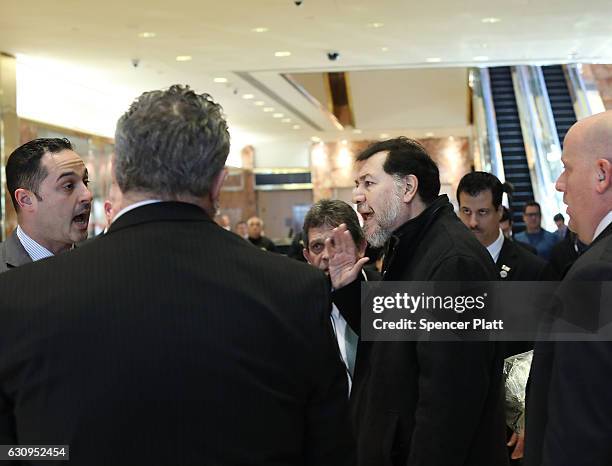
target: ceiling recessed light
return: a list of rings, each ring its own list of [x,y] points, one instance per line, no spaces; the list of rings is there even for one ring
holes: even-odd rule
[[[368,26],[370,28],[382,28],[384,25],[384,23],[380,22],[371,22],[373,23],[369,23]]]
[[[388,47],[382,47],[381,50],[382,52],[386,52],[390,50],[389,49]]]
[[[255,101],[254,104],[256,106],[261,106],[265,105],[265,102],[260,100],[259,101]]]
[[[281,120],[284,123],[290,123],[291,121],[291,119],[289,118],[285,118]]]
[[[280,113],[275,113],[271,116],[273,116],[273,118],[283,118],[284,116],[284,114]]]
[[[348,143],[349,142],[345,139],[341,141],[342,145],[346,146]]]
[[[485,61],[489,60],[489,57],[487,56],[476,56],[472,58],[474,59],[472,60],[477,61]]]
[[[264,106],[263,111],[267,113],[269,112],[273,112],[274,110],[274,108],[272,107],[265,107]]]
[[[180,56],[176,56],[176,61],[181,62],[191,61],[192,59],[192,57],[188,55],[178,55]]]
[[[255,98],[253,94],[243,94],[242,97],[243,99],[248,100]]]
[[[294,125],[293,124],[292,129],[297,130],[301,129],[301,126],[299,125]]]
[[[257,27],[252,29],[252,32],[260,33],[264,33],[269,31],[270,30],[266,27]]]
[[[500,18],[494,17],[486,17],[481,19],[481,22],[487,24],[493,24],[498,23],[502,20]]]
[[[429,138],[434,136],[434,133],[432,132],[428,132],[424,135]]]
[[[137,35],[141,38],[145,38],[145,39],[149,38],[153,38],[156,37],[156,33],[152,32],[142,32]]]
[[[278,51],[274,53],[275,57],[286,57],[291,56],[291,52],[289,51]]]
[[[389,138],[389,134],[387,133],[382,133],[378,136],[382,139],[386,139]]]
[[[212,80],[216,83],[227,83],[228,81],[228,79],[223,77],[217,77]]]
[[[321,140],[320,138],[316,136],[313,136],[310,138],[312,142],[320,142]]]
[[[442,61],[441,58],[437,57],[430,57],[426,59],[426,62],[431,63],[438,63]]]
[[[360,129],[354,129],[353,132],[355,134],[362,134],[362,130]]]

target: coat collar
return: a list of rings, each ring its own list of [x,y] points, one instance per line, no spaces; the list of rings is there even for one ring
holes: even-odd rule
[[[111,234],[117,231],[137,225],[146,223],[162,221],[208,222],[213,223],[213,221],[207,213],[199,207],[193,204],[182,202],[171,201],[145,205],[126,212],[113,223],[106,234]]]
[[[593,245],[600,241],[604,238],[612,234],[612,223],[605,228],[589,246],[589,250]]]
[[[15,268],[33,261],[25,249],[17,236],[16,228],[6,240],[4,251],[4,260],[8,268]]]
[[[383,265],[383,277],[391,267],[392,263],[396,257],[401,255],[402,263],[408,263],[431,224],[439,215],[443,211],[449,210],[453,213],[453,208],[450,203],[447,195],[440,195],[437,199],[430,204],[420,215],[406,222],[395,231],[385,247],[385,257]],[[402,246],[409,245],[406,247]]]

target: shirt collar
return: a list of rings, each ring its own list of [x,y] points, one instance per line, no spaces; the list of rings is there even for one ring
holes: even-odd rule
[[[128,212],[139,207],[150,204],[163,202],[161,200],[153,199],[148,199],[131,204],[125,207],[120,211],[116,214],[112,221],[116,221],[119,217]]]
[[[612,222],[612,211],[610,211],[600,222],[596,229],[593,238],[593,242]]]
[[[489,253],[493,259],[494,262],[497,262],[498,259],[504,242],[504,236],[501,230],[499,230],[499,234],[496,240],[488,246],[487,245],[487,249]]]
[[[31,238],[21,228],[18,224],[16,233],[21,243],[28,254],[33,261],[37,261],[46,258],[54,256],[54,254]]]

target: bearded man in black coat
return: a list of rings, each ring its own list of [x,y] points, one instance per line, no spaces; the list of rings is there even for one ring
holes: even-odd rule
[[[502,348],[497,343],[386,341],[361,342],[351,401],[358,445],[358,465],[446,466],[451,465],[492,466],[508,464],[504,443],[504,418],[502,392]],[[438,168],[420,144],[406,137],[376,143],[359,155],[356,159],[354,200],[363,219],[366,238],[373,247],[386,247],[383,275],[384,281],[491,281],[496,279],[496,266],[487,251],[458,219],[447,197],[439,195],[440,185]],[[351,236],[342,225],[335,232],[328,245],[332,251],[329,268],[334,290],[334,301],[353,329],[360,331],[360,286],[358,274],[366,259],[356,260]]]

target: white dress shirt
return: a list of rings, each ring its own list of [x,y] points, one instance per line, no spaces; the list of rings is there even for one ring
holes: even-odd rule
[[[504,241],[504,236],[500,228],[498,238],[486,248],[493,259],[495,263],[497,263]]]
[[[161,200],[151,199],[147,200],[145,200],[134,203],[127,206],[117,213],[113,219],[113,222],[117,220],[120,216],[130,211],[142,206],[150,204],[162,202]]]
[[[612,222],[612,211],[610,211],[600,222],[596,229],[593,238],[593,242]]]
[[[54,254],[31,238],[23,231],[18,224],[16,231],[17,237],[32,260],[33,261],[37,261],[46,258],[54,256]]]

